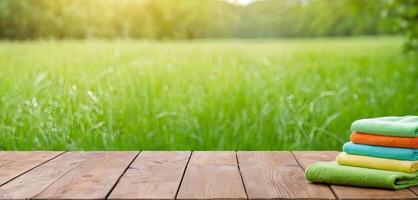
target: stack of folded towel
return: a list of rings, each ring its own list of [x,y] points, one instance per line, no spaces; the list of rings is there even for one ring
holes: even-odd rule
[[[305,174],[307,179],[312,182],[369,187],[392,189],[400,189],[418,185],[418,116],[407,116],[403,117],[386,117],[358,120],[352,123],[352,129],[351,142],[344,144],[342,153],[337,156],[336,162],[320,162],[309,166]]]

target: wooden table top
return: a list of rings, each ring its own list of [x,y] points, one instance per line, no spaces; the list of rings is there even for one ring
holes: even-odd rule
[[[418,187],[400,190],[385,190],[331,185],[313,184],[306,181],[304,177],[304,169],[313,162],[334,160],[338,152],[322,151],[237,151],[145,151],[141,152],[129,151],[80,152],[34,151],[19,152],[15,151],[5,152],[0,152],[0,199],[418,199]]]

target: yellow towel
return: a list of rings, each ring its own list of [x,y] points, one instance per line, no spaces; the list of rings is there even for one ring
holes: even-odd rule
[[[411,173],[415,173],[418,169],[418,161],[412,161],[398,160],[382,158],[373,157],[356,155],[348,154],[343,152],[338,155],[336,159],[337,163],[341,165],[360,167],[370,168],[374,169],[378,169],[403,172]]]

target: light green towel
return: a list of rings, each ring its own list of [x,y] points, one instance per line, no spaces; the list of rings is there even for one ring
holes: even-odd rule
[[[366,133],[370,133],[380,135],[396,136],[403,137],[418,137],[418,116],[405,116],[403,117],[385,117],[365,119],[357,120],[353,122],[351,127],[352,131]]]
[[[391,171],[372,169],[339,165],[334,162],[319,162],[309,166],[305,173],[306,178],[310,181],[316,183],[321,183],[343,185],[357,186],[364,187],[382,188],[389,189],[401,189],[410,187],[418,185],[418,173],[411,174],[407,173]]]

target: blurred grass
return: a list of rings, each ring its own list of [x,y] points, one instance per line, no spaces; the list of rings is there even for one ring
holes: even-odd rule
[[[62,41],[0,42],[0,149],[12,149],[29,150],[38,149],[99,150],[155,149],[232,150],[240,149],[251,150],[284,150],[305,149],[318,150],[339,149],[342,143],[349,139],[351,121],[360,118],[393,115],[418,114],[418,78],[417,65],[401,54],[402,39],[394,37],[364,37],[357,38],[265,40],[226,40],[183,42],[112,41]]]

